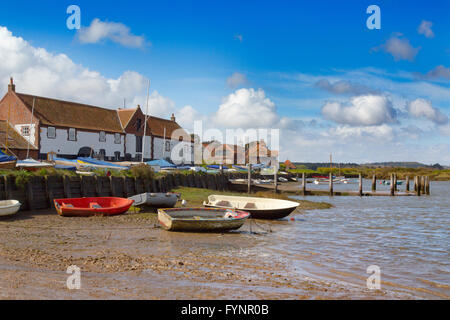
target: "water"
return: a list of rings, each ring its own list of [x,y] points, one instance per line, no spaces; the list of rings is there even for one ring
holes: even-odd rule
[[[450,227],[450,182],[433,182],[431,186],[431,196],[415,197],[320,197],[314,196],[294,197],[301,200],[321,201],[332,203],[335,207],[328,210],[312,210],[303,215],[295,215],[295,223],[289,220],[276,227],[274,233],[267,236],[261,247],[262,252],[269,253],[272,257],[286,261],[301,274],[319,278],[342,281],[355,285],[366,286],[367,266],[376,265],[381,268],[382,289],[406,292],[418,297],[431,298],[450,298],[450,269],[449,265]],[[357,190],[357,184],[351,185],[336,185],[335,190],[346,189]],[[315,189],[322,187],[308,184]],[[382,186],[381,190],[386,190],[390,187]],[[402,191],[405,186],[398,186]]]

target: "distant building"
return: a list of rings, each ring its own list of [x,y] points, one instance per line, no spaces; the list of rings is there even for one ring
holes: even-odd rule
[[[48,153],[55,153],[58,157],[75,158],[79,156],[91,156],[111,161],[128,160],[141,160],[143,150],[145,160],[158,159],[163,154],[160,140],[165,141],[168,149],[172,150],[181,141],[177,136],[177,141],[171,140],[171,135],[177,128],[184,132],[176,122],[173,116],[171,121],[149,116],[144,149],[144,129],[145,117],[140,108],[115,110],[60,100],[24,94],[16,92],[12,78],[6,94],[0,101],[0,120],[6,120],[28,141],[37,149],[37,158],[46,159]],[[187,138],[182,149],[193,153],[192,141]],[[165,127],[167,135],[165,140],[161,133]],[[167,156],[170,159],[170,153],[166,152]]]
[[[33,144],[29,143],[27,139],[25,139],[17,129],[4,120],[0,120],[0,145],[1,149],[6,150],[7,154],[14,155],[17,159],[22,160],[26,159],[28,154],[28,157],[36,159],[38,156],[38,150]],[[23,132],[24,136],[29,135],[29,132]]]

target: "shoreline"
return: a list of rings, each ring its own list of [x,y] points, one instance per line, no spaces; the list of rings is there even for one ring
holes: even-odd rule
[[[385,291],[370,291],[363,288],[301,276],[288,265],[262,255],[254,248],[268,230],[258,229],[256,234],[251,233],[248,222],[240,231],[223,234],[168,233],[157,227],[156,214],[132,213],[117,217],[61,218],[52,210],[32,212],[23,212],[13,218],[0,220],[0,299],[208,299],[402,299],[419,298],[412,295]],[[82,289],[69,291],[66,287],[66,270],[69,265],[76,265],[81,268]],[[273,229],[283,228],[289,221],[260,222],[261,227]],[[299,210],[294,213],[294,217],[303,213]]]

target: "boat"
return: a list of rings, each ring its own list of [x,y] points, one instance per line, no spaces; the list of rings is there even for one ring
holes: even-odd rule
[[[123,214],[129,210],[134,201],[129,199],[112,197],[92,197],[88,198],[54,199],[55,207],[59,215],[71,217],[85,217],[101,215],[102,216],[111,216]]]
[[[10,169],[14,169],[16,168],[17,160],[12,160],[14,161],[10,161],[0,162],[0,170]]]
[[[43,169],[45,169],[54,168],[55,164],[53,163],[43,161],[39,161],[29,158],[31,159],[28,159],[17,161],[16,168],[21,169],[29,171],[37,171]]]
[[[0,201],[0,216],[8,216],[16,214],[19,210],[21,206],[21,204],[19,201],[15,200],[7,200],[3,201]]]
[[[127,198],[134,201],[134,205],[137,206],[145,205],[147,206],[161,208],[173,208],[176,204],[181,195],[176,193],[143,193]]]
[[[234,209],[243,210],[251,214],[251,218],[258,219],[269,219],[271,220],[284,218],[289,215],[299,206],[298,202],[276,199],[265,198],[249,197],[228,196],[220,195],[212,195],[208,197],[208,202],[204,202],[204,206],[207,207]]]
[[[174,209],[158,209],[158,219],[163,228],[168,231],[202,232],[221,232],[235,230],[239,229],[251,215],[247,212],[231,209],[201,208],[178,208]]]

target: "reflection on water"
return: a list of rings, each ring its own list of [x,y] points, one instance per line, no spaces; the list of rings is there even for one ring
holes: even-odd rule
[[[314,210],[295,217],[295,221],[286,220],[264,223],[275,231],[260,238],[253,250],[259,254],[269,254],[273,259],[277,259],[291,265],[293,270],[298,270],[301,275],[311,276],[343,281],[364,287],[367,277],[366,270],[371,264],[381,267],[382,284],[384,289],[400,290],[409,292],[419,297],[438,298],[450,298],[449,237],[450,200],[449,196],[450,182],[433,182],[431,188],[432,196],[414,197],[319,197],[315,196],[294,198],[316,201],[331,202],[335,207],[328,210]],[[357,189],[357,185],[338,185],[335,189]],[[384,191],[390,187],[377,185]],[[366,180],[365,185],[370,187],[370,183]],[[404,186],[398,188],[403,191]],[[314,188],[323,187],[314,185]]]

